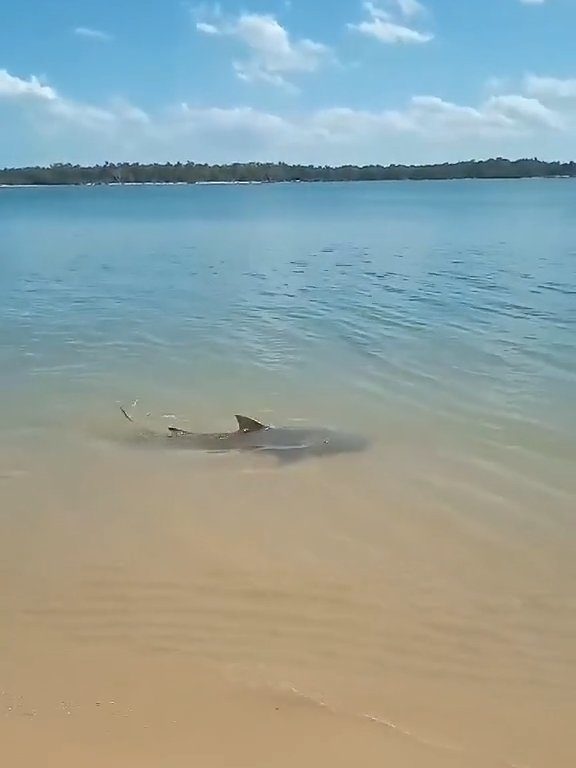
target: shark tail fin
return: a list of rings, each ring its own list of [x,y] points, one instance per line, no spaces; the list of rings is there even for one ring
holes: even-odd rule
[[[242,432],[247,433],[254,432],[266,429],[266,425],[263,424],[251,418],[244,416],[240,415],[236,415],[235,417],[238,423],[239,429]]]

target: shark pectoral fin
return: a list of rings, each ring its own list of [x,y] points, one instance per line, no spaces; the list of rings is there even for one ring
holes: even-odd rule
[[[263,424],[251,418],[240,415],[236,415],[235,417],[238,423],[239,429],[242,432],[247,433],[254,432],[266,429],[266,425]]]

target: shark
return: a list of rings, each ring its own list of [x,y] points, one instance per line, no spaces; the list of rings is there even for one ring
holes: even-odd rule
[[[363,451],[368,447],[369,441],[360,435],[346,433],[322,427],[313,427],[273,426],[237,413],[236,417],[237,429],[227,432],[204,433],[191,431],[173,426],[168,427],[166,434],[146,429],[138,433],[139,440],[181,449],[190,449],[209,453],[240,452],[249,452],[269,455],[283,463],[291,463],[302,459]],[[121,411],[127,420],[134,424],[134,420],[122,406]]]

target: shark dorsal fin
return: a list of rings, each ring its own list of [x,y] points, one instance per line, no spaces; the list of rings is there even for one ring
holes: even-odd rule
[[[240,415],[236,415],[236,419],[238,423],[239,429],[242,432],[247,433],[259,431],[265,429],[266,425],[248,417]]]

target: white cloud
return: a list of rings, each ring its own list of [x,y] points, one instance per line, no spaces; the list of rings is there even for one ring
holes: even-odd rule
[[[348,25],[349,29],[374,38],[381,42],[389,44],[401,43],[408,44],[419,44],[428,42],[433,39],[433,34],[407,25],[412,18],[423,15],[425,11],[424,6],[416,0],[393,0],[384,8],[368,0],[363,5],[368,18],[358,23],[352,23]]]
[[[75,35],[86,38],[102,42],[108,42],[112,40],[112,36],[105,32],[92,28],[79,26],[73,30]]]
[[[406,112],[412,130],[425,133],[436,137],[444,135],[448,140],[458,135],[484,135],[492,133],[504,133],[514,128],[513,121],[496,110],[489,110],[486,103],[476,107],[455,104],[435,96],[415,96],[410,100],[410,104]]]
[[[82,127],[99,130],[114,123],[116,117],[111,111],[94,106],[77,103],[73,101],[58,98],[50,105],[50,112],[52,116],[75,124]]]
[[[424,5],[417,0],[396,0],[398,6],[402,14],[407,17],[414,16],[424,15],[426,13],[426,9]]]
[[[278,115],[256,110],[250,107],[220,108],[216,107],[202,108],[195,108],[183,103],[173,117],[163,124],[163,129],[167,132],[213,132],[232,133],[237,137],[239,133],[248,134],[255,138],[277,138],[283,134],[287,137],[292,128],[288,121]]]
[[[124,99],[116,98],[111,101],[110,106],[111,113],[115,115],[116,119],[120,121],[143,125],[149,125],[151,122],[150,116],[142,109],[133,105]]]
[[[533,75],[528,75],[525,79],[524,90],[530,95],[545,101],[576,100],[576,79],[559,79],[551,77],[541,77]]]
[[[217,160],[282,159],[300,162],[389,162],[393,161],[414,162],[430,160],[432,151],[440,151],[440,159],[447,159],[459,150],[461,155],[480,155],[485,147],[497,154],[507,146],[530,146],[531,140],[538,146],[543,137],[560,135],[564,126],[561,117],[534,99],[518,94],[490,97],[475,106],[455,104],[435,96],[414,96],[401,109],[376,111],[337,107],[319,110],[289,118],[248,108],[224,109],[193,109],[183,105],[178,121],[168,120],[162,128],[168,135],[176,129],[180,138],[192,135],[208,138],[212,152],[220,146]],[[396,151],[404,152],[401,158],[388,154]],[[539,154],[532,146],[530,154]]]
[[[197,30],[206,34],[212,35],[216,35],[221,34],[220,29],[216,26],[212,24],[205,22],[197,22],[196,25]]]
[[[330,57],[330,51],[328,47],[320,43],[307,39],[294,40],[274,16],[266,14],[244,13],[237,17],[229,20],[224,18],[217,8],[208,20],[202,18],[196,22],[196,29],[203,34],[215,36],[219,35],[233,37],[248,50],[248,58],[233,62],[233,68],[239,78],[247,82],[255,82],[259,81],[288,88],[293,87],[286,78],[293,75],[313,72],[320,68]]]
[[[540,5],[544,4],[547,0],[520,0],[521,3],[529,5]]]
[[[71,100],[33,76],[25,80],[0,69],[0,99],[25,117],[30,147],[48,147],[42,157],[26,158],[23,163],[57,161],[94,162],[106,160],[157,161],[189,159],[192,150],[194,160],[212,162],[282,159],[290,162],[347,163],[425,162],[491,154],[540,155],[543,147],[558,146],[576,151],[576,99],[571,101],[575,81],[531,76],[525,79],[516,91],[492,92],[475,104],[458,104],[434,95],[416,95],[395,109],[361,110],[340,106],[288,115],[280,115],[246,106],[227,108],[181,104],[149,114],[125,101],[116,99],[102,106]],[[0,140],[4,125],[9,126],[9,121],[0,122]],[[571,98],[557,100],[558,94]]]
[[[38,125],[42,125],[49,117],[56,125],[66,123],[99,132],[130,123],[139,123],[143,125],[149,122],[149,118],[144,111],[119,99],[114,100],[105,108],[72,100],[64,97],[53,87],[42,83],[35,75],[25,79],[12,75],[4,69],[0,71],[0,102],[4,99],[18,103],[32,105],[35,110],[40,110]]]
[[[27,98],[36,99],[44,101],[56,101],[57,95],[52,87],[42,84],[36,76],[32,76],[28,79],[24,79],[11,75],[4,69],[0,69],[0,98]]]
[[[565,124],[561,114],[547,107],[535,98],[517,94],[492,96],[487,102],[485,108],[488,113],[493,113],[511,119],[527,128],[532,126],[556,129],[562,129]]]
[[[356,25],[351,25],[351,28],[368,36],[372,36],[381,42],[388,43],[423,43],[428,42],[432,39],[432,35],[420,32],[414,29],[388,21],[380,19],[372,19],[374,20],[361,22]]]

